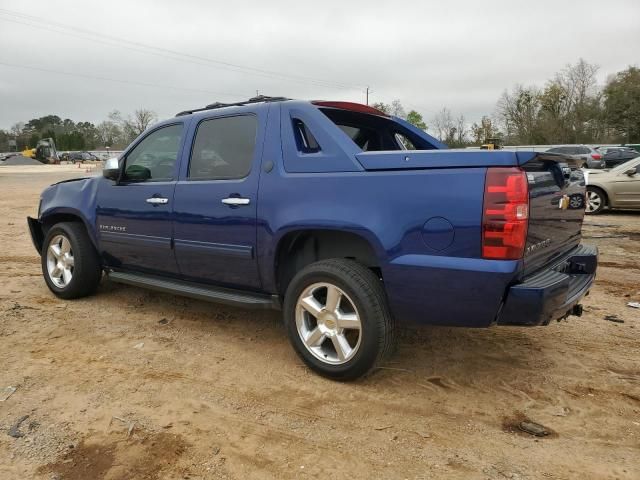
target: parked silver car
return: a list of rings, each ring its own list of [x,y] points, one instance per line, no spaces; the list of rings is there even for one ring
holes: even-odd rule
[[[599,169],[604,168],[605,164],[603,160],[602,155],[599,151],[591,147],[583,145],[562,145],[553,147],[547,150],[547,152],[554,153],[560,153],[571,157],[574,162],[570,166],[577,168],[582,168]]]
[[[584,176],[587,187],[587,197],[586,214],[598,214],[606,207],[614,209],[640,209],[640,156],[634,159],[621,164],[610,170],[585,170]]]

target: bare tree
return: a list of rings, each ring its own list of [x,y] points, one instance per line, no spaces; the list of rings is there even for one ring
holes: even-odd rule
[[[157,119],[157,115],[153,111],[144,109],[139,109],[134,112],[133,116],[128,118],[127,122],[131,131],[137,135],[141,134],[143,132]]]
[[[122,121],[122,126],[127,142],[131,141],[146,130],[157,118],[157,117],[154,111],[143,109],[139,109],[134,112],[132,116],[129,116],[126,120]]]
[[[584,131],[593,106],[593,100],[598,94],[596,87],[597,83],[596,75],[599,69],[597,65],[588,63],[581,57],[575,65],[568,64],[565,69],[556,75],[555,81],[564,91],[566,96],[567,112],[566,112],[572,132],[572,136],[571,140],[577,143],[584,139]]]
[[[463,147],[466,143],[467,131],[466,120],[463,114],[457,117],[456,122],[456,127],[455,145],[458,147]]]
[[[392,101],[390,108],[390,113],[395,116],[398,117],[402,118],[406,118],[406,113],[400,101],[400,100],[397,99]]]
[[[17,122],[11,127],[10,131],[12,135],[17,136],[21,135],[23,132],[25,126],[25,122]]]
[[[537,122],[540,109],[540,93],[536,87],[529,87],[526,88],[521,85],[516,85],[512,92],[504,91],[497,104],[498,115],[509,140],[528,144],[535,143],[538,123]]]
[[[451,112],[447,107],[443,107],[434,117],[432,121],[436,131],[436,135],[440,141],[445,141],[450,140],[452,129],[455,133],[455,124]]]
[[[487,139],[492,138],[498,136],[498,132],[495,128],[491,119],[491,118],[485,115],[482,118],[479,124],[478,123],[474,123],[471,128],[471,134],[474,142],[478,145],[483,144]]]

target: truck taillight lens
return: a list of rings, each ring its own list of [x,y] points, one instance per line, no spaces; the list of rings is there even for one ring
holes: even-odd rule
[[[528,225],[529,209],[528,183],[526,173],[518,168],[488,168],[486,176],[483,209],[482,240],[482,254],[485,259],[502,259],[506,260],[522,258],[526,242]]]

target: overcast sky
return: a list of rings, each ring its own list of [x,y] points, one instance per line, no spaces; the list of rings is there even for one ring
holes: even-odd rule
[[[94,1],[84,0],[0,0],[0,128],[47,114],[98,123],[114,108],[126,114],[138,108],[149,108],[164,119],[185,108],[201,106],[214,101],[239,101],[259,93],[305,99],[338,99],[365,103],[364,87],[371,86],[370,102],[400,99],[407,109],[417,109],[428,122],[443,105],[473,121],[493,112],[499,93],[517,83],[543,85],[554,73],[581,57],[600,66],[600,82],[613,72],[640,63],[640,0],[555,1],[398,1],[390,2],[333,0],[311,1],[111,0]]]

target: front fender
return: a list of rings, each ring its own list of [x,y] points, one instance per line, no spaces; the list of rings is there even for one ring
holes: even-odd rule
[[[56,217],[62,221],[75,218],[83,222],[93,244],[97,247],[96,218],[97,188],[100,177],[87,178],[53,185],[44,191],[42,195],[38,222],[43,226],[56,221]]]
[[[95,226],[95,217],[94,215],[93,220],[89,219],[83,211],[74,208],[66,207],[57,207],[43,212],[39,220],[41,226],[54,224],[60,221],[69,221],[75,219],[82,221],[92,242],[97,250],[97,238]]]

